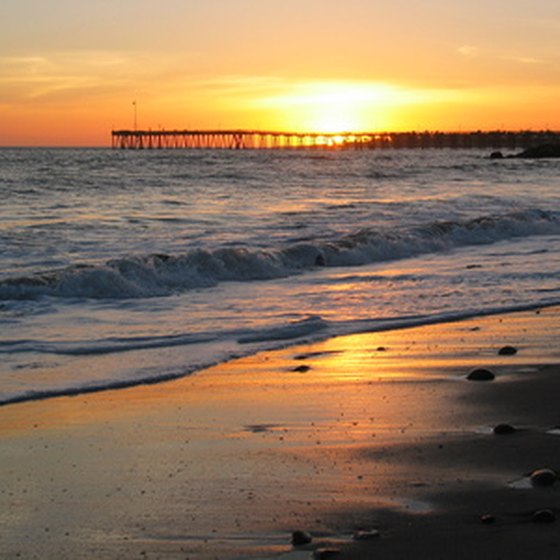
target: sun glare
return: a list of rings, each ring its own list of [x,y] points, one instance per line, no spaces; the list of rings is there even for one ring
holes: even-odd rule
[[[333,134],[347,132],[362,132],[390,128],[390,115],[392,106],[402,100],[403,92],[397,88],[386,84],[343,82],[310,82],[296,85],[284,94],[260,101],[269,109],[281,110],[284,114],[286,126],[301,130]]]

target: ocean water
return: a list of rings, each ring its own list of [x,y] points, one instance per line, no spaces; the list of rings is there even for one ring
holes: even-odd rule
[[[124,151],[100,149],[0,149],[0,404],[129,386],[199,373],[204,367],[242,355],[348,333],[382,330],[560,303],[560,160],[490,160],[486,153],[474,150],[330,151]]]

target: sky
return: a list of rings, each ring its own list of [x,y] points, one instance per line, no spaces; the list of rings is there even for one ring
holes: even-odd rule
[[[2,0],[0,7],[0,145],[110,145],[111,129],[233,129],[336,132],[423,130],[460,131],[506,129],[560,129],[560,0]]]

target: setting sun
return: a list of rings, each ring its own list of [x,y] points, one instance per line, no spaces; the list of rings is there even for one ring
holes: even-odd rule
[[[391,128],[394,124],[391,119],[392,109],[395,105],[403,102],[405,97],[404,92],[395,87],[384,84],[352,82],[318,82],[293,84],[289,90],[277,95],[257,100],[256,105],[282,112],[284,120],[284,127],[299,130],[313,131],[325,133],[357,132]]]
[[[556,60],[558,2],[543,0],[536,19],[533,4],[522,3],[507,14],[497,3],[481,11],[477,3],[433,1],[429,4],[393,2],[381,4],[357,0],[325,3],[319,0],[254,2],[249,0],[153,3],[147,0],[124,0],[114,3],[73,3],[71,12],[62,1],[23,0],[7,4],[4,20],[11,22],[2,37],[3,49],[0,59],[0,145],[108,145],[111,130],[126,129],[253,130],[329,133],[355,132],[559,129],[560,121],[556,107],[560,89]]]

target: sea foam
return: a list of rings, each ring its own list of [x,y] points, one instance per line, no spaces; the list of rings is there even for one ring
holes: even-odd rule
[[[418,256],[476,245],[486,245],[501,241],[538,235],[555,235],[560,233],[560,213],[532,209],[501,214],[487,215],[463,221],[436,221],[421,225],[399,229],[361,228],[355,232],[328,239],[295,243],[271,250],[230,247],[210,250],[194,249],[178,255],[154,254],[116,258],[103,263],[79,264],[26,276],[10,278],[0,281],[0,300],[15,300],[32,299],[43,296],[63,298],[122,299],[166,296],[189,290],[215,286],[220,283],[231,281],[242,282],[283,278],[313,270],[319,266],[336,267],[362,265]]]

